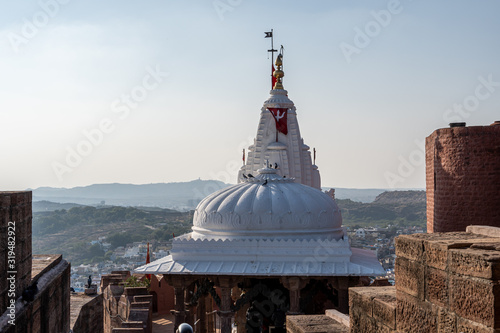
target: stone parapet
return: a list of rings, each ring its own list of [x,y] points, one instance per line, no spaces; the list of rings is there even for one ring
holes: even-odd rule
[[[103,333],[103,294],[89,296],[82,293],[73,293],[71,296],[71,326],[73,333]]]
[[[64,260],[61,260],[61,256],[40,255],[41,258],[39,263],[36,255],[33,259],[34,266],[39,268],[31,274],[38,279],[31,282],[37,282],[37,288],[33,295],[33,300],[27,300],[22,298],[18,298],[16,304],[15,321],[15,325],[11,325],[4,320],[5,312],[0,321],[0,332],[7,333],[36,332],[68,332],[70,328],[70,264]],[[47,269],[45,269],[44,264],[46,265]]]
[[[117,271],[112,274],[104,275],[101,281],[101,288],[103,295],[104,333],[123,332],[135,332],[152,333],[152,310],[153,296],[150,295],[146,287],[125,287],[125,280],[130,276],[130,272],[126,271]]]
[[[433,333],[500,333],[500,237],[491,237],[481,228],[470,227],[470,232],[459,232],[404,235],[396,238],[396,252],[397,256],[395,268],[396,282],[395,287],[372,287],[350,288],[350,317],[351,333],[364,332]],[[496,236],[500,235],[500,229],[493,230],[488,229],[488,234]]]
[[[397,329],[402,332],[482,332],[493,332],[500,328],[500,238],[490,237],[480,234],[454,232],[400,236],[396,238],[396,252],[397,256],[395,268],[397,297]]]
[[[371,332],[375,333],[382,332],[386,333],[396,332],[396,292],[394,287],[357,287],[349,289],[349,296],[351,333]]]

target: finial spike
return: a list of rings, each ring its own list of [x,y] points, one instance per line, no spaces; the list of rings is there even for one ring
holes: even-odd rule
[[[277,57],[276,60],[275,64],[277,67],[278,68],[274,71],[273,75],[276,79],[276,82],[273,88],[274,89],[279,89],[283,90],[282,78],[284,77],[284,73],[282,69],[283,61],[283,56],[281,52]]]

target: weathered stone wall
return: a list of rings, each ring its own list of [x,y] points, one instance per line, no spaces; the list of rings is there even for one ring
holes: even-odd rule
[[[167,314],[174,309],[174,288],[168,284],[166,280],[161,275],[160,280],[154,273],[151,277],[150,290],[150,294],[156,294],[156,309],[155,309],[158,314]],[[153,303],[155,298],[153,297]]]
[[[75,312],[76,317],[73,323],[73,317],[72,320],[72,327],[73,333],[103,333],[103,295],[91,296],[86,295],[82,294],[76,294],[71,296],[71,313]]]
[[[130,276],[129,272],[113,272],[114,274],[104,275],[101,280],[101,288],[103,295],[103,305],[104,325],[103,329],[104,333],[123,332],[137,332],[152,333],[152,297],[145,287],[124,287],[124,283],[127,277]]]
[[[487,225],[500,227],[500,163],[500,124],[493,126],[458,127],[438,129],[426,138],[426,175],[427,209],[427,232],[437,232],[465,231],[466,226],[473,224]]]
[[[396,253],[397,257],[395,269],[396,279],[396,327],[399,332],[492,332],[500,328],[500,239],[468,233],[436,233],[434,234],[407,235],[396,237]]]
[[[396,287],[372,287],[350,288],[350,319],[351,333],[382,333],[500,333],[500,237],[492,237],[488,235],[500,235],[500,228],[482,227],[467,228],[475,233],[462,232],[404,235],[396,238],[396,253],[397,257],[395,269],[396,279]]]
[[[16,298],[20,297],[24,289],[29,285],[31,280],[32,250],[31,232],[32,228],[32,210],[31,206],[32,200],[32,194],[29,190],[28,192],[0,192],[0,266],[2,269],[0,273],[0,314],[4,313],[8,305],[9,300],[8,293],[9,287],[7,277],[7,271],[17,271],[15,280],[16,290]],[[13,270],[8,267],[9,262],[9,242],[14,240],[8,237],[15,237],[15,247],[11,249],[15,256],[15,266]]]
[[[38,290],[33,301],[28,302],[18,299],[18,307],[16,313],[15,325],[8,324],[4,327],[0,327],[0,332],[11,333],[65,333],[69,332],[70,326],[70,264],[62,259],[62,255],[33,256],[33,266],[35,267],[33,273],[33,280],[38,282]]]
[[[396,332],[396,292],[394,287],[357,287],[349,289],[350,317],[350,333],[391,333]]]

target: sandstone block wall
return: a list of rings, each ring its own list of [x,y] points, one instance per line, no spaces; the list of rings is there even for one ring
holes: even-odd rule
[[[396,332],[396,292],[394,287],[357,287],[349,289],[350,319],[350,333],[391,333]]]
[[[427,209],[427,232],[437,232],[465,231],[466,226],[473,224],[487,225],[500,227],[500,163],[500,124],[493,126],[458,127],[438,129],[426,138],[426,175]]]
[[[396,253],[397,257],[395,269],[396,287],[372,287],[350,288],[350,325],[351,333],[467,333],[500,333],[500,228],[476,227],[467,229],[477,233],[461,232],[406,235],[396,237]]]
[[[424,332],[428,333],[439,332],[455,333],[462,332],[500,332],[500,239],[468,233],[436,233],[432,234],[406,235],[396,237],[396,264],[395,268],[396,280],[396,328],[398,332]]]
[[[8,245],[12,238],[9,239],[9,231],[15,231],[15,247],[13,252],[15,253],[15,269],[11,271],[17,271],[16,278],[16,298],[20,297],[24,289],[29,285],[31,280],[32,250],[31,229],[32,231],[32,210],[31,206],[32,200],[32,192],[0,192],[0,266],[2,269],[0,273],[0,314],[4,313],[8,305],[9,298],[8,293],[9,287],[7,278],[7,274],[9,261],[9,250]],[[11,228],[15,225],[15,229]],[[15,224],[8,222],[15,222]]]

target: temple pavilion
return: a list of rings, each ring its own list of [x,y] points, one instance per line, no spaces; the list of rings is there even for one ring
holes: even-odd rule
[[[196,332],[206,332],[212,304],[216,304],[221,333],[229,333],[236,325],[238,332],[258,332],[282,329],[286,314],[304,314],[323,313],[326,308],[336,308],[344,313],[348,313],[348,288],[360,284],[363,278],[384,275],[384,271],[373,252],[350,247],[348,237],[342,226],[342,216],[333,196],[322,192],[318,167],[313,163],[310,150],[301,137],[297,120],[296,109],[282,83],[283,72],[281,68],[283,59],[281,53],[276,59],[274,75],[276,81],[261,111],[257,135],[253,145],[248,148],[248,157],[238,176],[239,183],[215,192],[202,200],[194,212],[192,232],[173,239],[170,255],[135,269],[136,273],[161,275],[175,289],[175,327],[184,322],[195,324]]]

